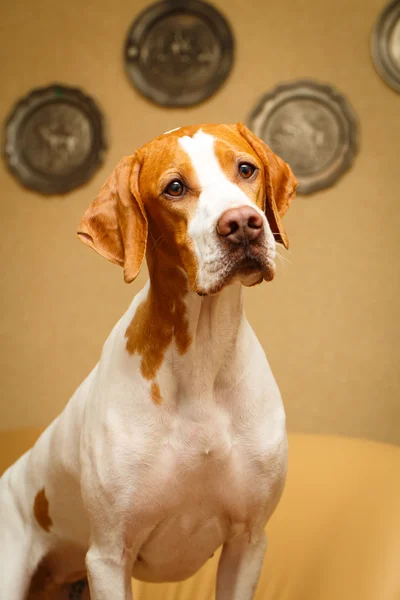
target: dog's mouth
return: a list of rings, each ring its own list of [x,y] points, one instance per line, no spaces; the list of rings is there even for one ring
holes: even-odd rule
[[[233,267],[232,274],[232,279],[237,279],[244,285],[248,287],[262,282],[263,281],[270,281],[273,279],[275,272],[275,266],[272,260],[260,252],[255,255],[253,251],[246,253],[242,260],[239,260],[237,264]]]
[[[246,257],[237,267],[237,274],[247,276],[262,271],[262,265],[258,259],[250,257]]]
[[[264,248],[248,245],[247,247],[243,247],[233,250],[227,254],[226,259],[221,261],[218,267],[218,280],[206,291],[200,293],[200,295],[211,294],[215,294],[231,283],[238,281],[247,287],[253,286],[265,281],[270,281],[274,278],[275,272],[275,263],[268,255]]]

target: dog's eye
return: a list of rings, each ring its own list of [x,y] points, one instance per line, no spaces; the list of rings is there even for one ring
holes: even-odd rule
[[[256,169],[256,167],[249,163],[240,163],[239,166],[239,173],[243,179],[248,179],[252,176]]]
[[[183,182],[177,179],[176,179],[172,181],[171,181],[165,189],[164,192],[170,196],[177,197],[182,196],[184,192],[185,188]]]

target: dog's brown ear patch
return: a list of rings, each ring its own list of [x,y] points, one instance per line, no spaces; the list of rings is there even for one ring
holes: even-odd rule
[[[110,261],[124,267],[124,279],[128,283],[134,280],[139,272],[146,252],[148,226],[145,212],[139,192],[138,183],[140,164],[135,154],[122,159],[104,185],[99,194],[87,210],[78,227],[78,235],[81,240]]]
[[[279,157],[261,140],[256,136],[242,123],[238,123],[237,128],[240,133],[246,140],[253,150],[260,158],[264,166],[265,171],[266,193],[266,199],[265,212],[276,241],[281,242],[287,249],[289,244],[287,235],[282,224],[281,219],[288,209],[291,202],[294,198],[296,189],[298,185],[298,181],[287,163]]]
[[[49,532],[53,522],[49,514],[49,503],[47,498],[45,494],[45,490],[44,488],[38,492],[35,498],[33,510],[35,518],[39,525],[47,532]]]

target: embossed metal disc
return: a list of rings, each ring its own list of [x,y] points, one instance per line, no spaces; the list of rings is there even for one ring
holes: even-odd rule
[[[6,122],[4,130],[3,153],[7,166],[23,185],[44,194],[58,194],[67,192],[87,181],[101,163],[106,146],[104,137],[102,116],[94,101],[78,89],[67,87],[57,84],[48,87],[35,89],[16,104]]]
[[[358,148],[358,130],[357,121],[353,112],[345,98],[330,86],[307,80],[301,80],[277,86],[263,97],[252,113],[249,119],[249,128],[289,164],[299,181],[298,193],[308,194],[331,185],[350,167]]]
[[[167,0],[150,5],[133,23],[129,31],[125,45],[124,56],[127,75],[137,89],[152,101],[165,106],[191,106],[204,100],[214,93],[226,79],[232,66],[234,41],[230,26],[222,15],[214,7],[198,0]]]
[[[372,31],[371,38],[371,53],[376,69],[384,81],[396,91],[400,93],[400,0],[395,0],[386,6],[380,15]]]

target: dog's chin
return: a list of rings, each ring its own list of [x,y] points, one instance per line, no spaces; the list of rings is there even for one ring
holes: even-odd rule
[[[232,282],[239,281],[243,286],[250,287],[260,284],[264,281],[272,281],[275,275],[275,264],[269,260],[264,263],[260,263],[256,259],[248,262],[238,269],[237,273],[232,277]]]
[[[246,270],[245,272],[240,272],[232,278],[232,283],[238,281],[246,287],[251,287],[258,284],[263,283],[264,278],[261,270],[255,270],[251,272]]]
[[[251,287],[259,284],[265,281],[272,281],[275,275],[275,264],[271,259],[267,259],[256,257],[245,257],[232,264],[222,267],[221,272],[221,276],[218,281],[213,283],[207,290],[198,290],[198,295],[215,295],[231,284],[238,282],[247,287]]]

